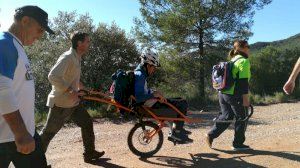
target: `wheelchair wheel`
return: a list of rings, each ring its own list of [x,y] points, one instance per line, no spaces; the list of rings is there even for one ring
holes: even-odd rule
[[[142,157],[150,157],[152,156],[159,151],[162,146],[163,142],[163,133],[161,130],[155,134],[152,138],[148,137],[151,133],[152,134],[159,129],[158,125],[150,121],[146,121],[141,123],[137,123],[130,131],[128,135],[128,139],[127,140],[129,148],[135,155]]]

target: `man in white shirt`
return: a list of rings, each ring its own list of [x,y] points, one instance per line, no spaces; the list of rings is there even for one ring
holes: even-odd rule
[[[72,119],[81,129],[82,136],[84,149],[84,162],[91,162],[98,159],[104,155],[104,151],[99,152],[95,150],[95,139],[92,120],[90,116],[80,102],[78,95],[79,88],[83,87],[80,82],[81,66],[81,58],[88,52],[90,41],[88,34],[83,32],[76,32],[71,36],[72,46],[69,51],[67,51],[61,55],[56,63],[52,68],[49,73],[48,78],[52,86],[52,89],[48,96],[47,106],[49,107],[49,111],[47,120],[46,124],[41,133],[41,137],[43,149],[46,152],[48,145],[57,132],[59,131],[67,119]]]
[[[31,45],[44,34],[45,30],[51,34],[54,34],[52,30],[48,27],[48,14],[40,8],[36,6],[24,6],[15,10],[14,21],[8,32],[0,32],[0,167],[4,168],[8,167],[11,161],[17,167],[40,168],[47,167],[47,164],[45,156],[41,148],[40,138],[35,129],[34,112],[35,93],[33,76],[28,59],[23,46]]]

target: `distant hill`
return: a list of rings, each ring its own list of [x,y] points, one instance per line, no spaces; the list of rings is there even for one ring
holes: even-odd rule
[[[297,47],[300,48],[300,33],[286,39],[270,42],[258,42],[250,45],[252,54],[253,53],[255,53],[259,51],[268,46],[273,46],[280,49],[292,49]]]

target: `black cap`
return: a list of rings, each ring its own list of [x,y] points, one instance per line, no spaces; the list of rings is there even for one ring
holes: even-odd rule
[[[54,34],[54,32],[49,28],[48,23],[48,14],[43,10],[37,6],[33,6],[27,5],[29,6],[24,6],[16,9],[15,12],[14,18],[16,19],[20,19],[25,16],[26,16],[30,17],[34,19],[50,34]]]

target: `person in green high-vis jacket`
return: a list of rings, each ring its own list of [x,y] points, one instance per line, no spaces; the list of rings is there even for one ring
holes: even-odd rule
[[[219,92],[219,102],[221,110],[221,114],[218,116],[217,121],[223,121],[232,120],[235,116],[236,120],[241,120],[245,119],[246,115],[246,111],[250,105],[249,96],[249,81],[251,77],[250,64],[248,57],[249,57],[249,46],[247,41],[243,40],[238,40],[234,42],[233,49],[229,53],[229,58],[234,64],[232,70],[232,75],[235,81],[232,87],[228,89]],[[243,150],[250,149],[250,147],[244,144],[245,138],[245,134],[247,122],[235,122],[235,131],[234,138],[232,146],[233,150]],[[212,147],[212,143],[214,139],[218,137],[229,127],[230,123],[224,122],[215,122],[215,123],[211,130],[207,133],[206,137],[206,141],[210,148]]]

